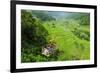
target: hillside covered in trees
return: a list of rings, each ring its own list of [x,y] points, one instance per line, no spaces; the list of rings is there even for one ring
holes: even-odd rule
[[[30,10],[21,10],[21,62],[40,62],[57,61],[82,60],[86,60],[90,59],[90,17],[89,13],[80,13],[72,12],[48,11]]]

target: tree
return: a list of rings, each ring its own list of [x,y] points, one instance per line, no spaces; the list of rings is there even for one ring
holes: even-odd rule
[[[25,43],[26,45],[26,43],[29,44],[34,44],[36,46],[42,46],[45,42],[46,44],[46,37],[48,34],[47,30],[42,26],[40,22],[37,18],[33,18],[33,17],[31,13],[26,11],[27,10],[22,10],[21,13],[21,32],[22,36],[21,34],[22,38],[22,47],[26,47]]]

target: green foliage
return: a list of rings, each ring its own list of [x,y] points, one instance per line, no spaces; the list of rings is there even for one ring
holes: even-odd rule
[[[75,60],[85,60],[90,59],[90,25],[89,19],[90,20],[89,16],[90,17],[88,13],[74,13],[71,15],[66,19],[65,17],[61,19],[60,18],[61,14],[60,13],[59,19],[56,19],[50,15],[49,16],[50,12],[48,14],[48,11],[30,11],[32,10],[26,11],[28,10],[22,10],[21,13],[21,62],[40,62],[57,61]],[[42,51],[41,53],[43,47],[47,45],[50,40],[54,40],[56,43],[56,48],[54,49],[54,53],[49,56],[42,55]]]
[[[44,38],[48,35],[48,31],[45,30],[45,29],[41,24],[39,20],[32,17],[32,14],[24,10],[22,10],[21,13],[21,27],[22,41],[22,48],[27,48],[31,46],[28,44],[34,44],[34,46],[41,46],[46,43],[46,39]]]
[[[74,19],[78,21],[80,25],[89,25],[90,23],[90,14],[88,13],[78,13],[74,14],[74,13],[67,18],[72,19]]]
[[[49,15],[44,11],[40,12],[42,11],[32,11],[32,15],[34,18],[34,16],[38,18],[42,21],[48,21],[55,20],[55,18],[53,18],[53,17]]]
[[[72,31],[74,35],[75,34],[78,38],[83,39],[89,41],[90,39],[90,35],[89,31],[87,27],[84,28],[86,29],[82,28],[85,26],[79,26],[81,27],[72,28],[75,30]]]
[[[50,59],[51,58],[53,59],[51,60],[56,60],[54,58],[56,57],[51,57],[51,55],[49,59],[49,56],[48,58],[42,55],[41,54],[42,45],[43,47],[47,42],[46,38],[48,34],[48,31],[43,27],[45,26],[41,25],[41,20],[40,22],[38,18],[33,18],[32,14],[31,13],[26,11],[27,10],[22,10],[21,13],[21,56],[22,62],[36,62],[45,61],[49,61]]]

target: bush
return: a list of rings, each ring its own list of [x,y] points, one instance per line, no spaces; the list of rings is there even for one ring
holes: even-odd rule
[[[73,34],[75,34],[78,38],[83,39],[89,41],[90,39],[90,34],[88,30],[83,30],[78,27],[76,28],[74,28],[73,32],[72,30]]]

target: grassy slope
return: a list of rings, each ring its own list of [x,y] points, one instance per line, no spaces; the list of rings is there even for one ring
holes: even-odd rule
[[[59,57],[58,59],[61,60],[82,60],[89,59],[90,55],[90,46],[88,45],[90,45],[89,41],[85,40],[82,40],[76,36],[76,35],[71,32],[71,29],[73,29],[73,25],[71,25],[67,27],[66,26],[66,25],[61,24],[64,23],[59,21],[59,22],[54,21],[56,22],[52,21],[49,21],[51,22],[46,22],[43,24],[46,29],[48,30],[49,34],[49,36],[47,36],[52,38],[50,39],[56,40],[54,41],[58,44],[56,45],[57,49],[61,50],[59,51],[63,51],[63,52]],[[84,28],[82,25],[80,29],[85,29],[83,30],[89,31],[88,28],[88,26],[84,26]],[[52,25],[52,23],[55,23],[56,24],[54,28]]]

